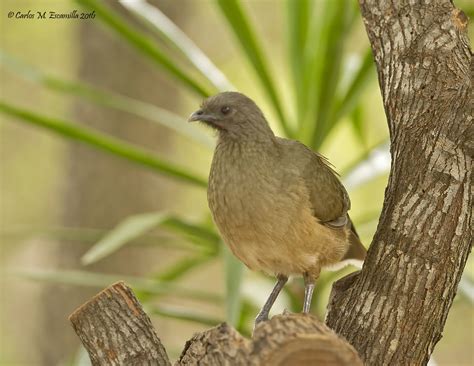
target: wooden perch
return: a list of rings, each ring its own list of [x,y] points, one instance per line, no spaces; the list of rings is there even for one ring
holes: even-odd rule
[[[273,317],[270,321],[260,324],[255,330],[252,340],[245,339],[231,327],[225,323],[202,333],[195,335],[187,344],[176,364],[180,366],[201,364],[206,365],[273,365],[277,366],[320,365],[346,365],[356,366],[362,364],[354,348],[338,336],[314,316],[301,314],[284,314]]]
[[[69,318],[75,331],[88,352],[93,365],[128,365],[132,366],[157,365],[171,365],[163,345],[153,329],[152,323],[129,287],[122,282],[118,282],[108,287],[72,313]]]
[[[233,328],[225,323],[193,336],[187,343],[176,365],[269,365],[282,366],[313,365],[354,366],[363,365],[355,349],[312,315],[294,314],[284,314],[273,317],[270,321],[261,324],[256,328],[252,340],[246,339]],[[93,365],[171,365],[166,352],[149,319],[131,290],[122,281],[107,288],[76,310],[70,317],[70,321],[89,354]]]

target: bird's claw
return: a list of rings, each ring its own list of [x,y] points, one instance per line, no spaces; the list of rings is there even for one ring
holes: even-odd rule
[[[254,329],[261,323],[269,320],[268,315],[269,314],[258,314],[258,315],[255,320],[254,325]]]

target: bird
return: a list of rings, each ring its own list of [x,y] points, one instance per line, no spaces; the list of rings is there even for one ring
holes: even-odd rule
[[[217,132],[217,141],[210,169],[207,194],[208,203],[213,219],[223,240],[235,256],[251,270],[260,271],[276,277],[277,281],[271,293],[255,319],[255,326],[268,319],[271,308],[290,276],[303,276],[305,289],[302,313],[309,313],[316,280],[323,268],[340,267],[350,263],[361,263],[365,258],[366,250],[361,242],[348,214],[351,205],[349,197],[337,174],[326,158],[312,150],[299,141],[278,137],[274,134],[261,110],[252,99],[239,92],[228,91],[219,93],[204,100],[199,109],[190,115],[188,122],[200,121]]]

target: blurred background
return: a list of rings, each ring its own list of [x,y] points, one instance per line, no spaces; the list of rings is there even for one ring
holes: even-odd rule
[[[175,360],[192,334],[226,320],[249,336],[255,315],[272,288],[274,279],[246,270],[226,251],[210,218],[205,189],[214,143],[214,134],[203,126],[186,123],[187,116],[208,96],[223,90],[239,90],[254,99],[262,108],[277,134],[298,139],[325,155],[334,164],[352,199],[351,216],[366,247],[375,233],[390,164],[387,126],[369,45],[355,0],[224,1],[190,0],[107,1],[89,0],[4,0],[0,2],[1,232],[1,314],[0,365],[88,365],[88,360],[67,320],[69,313],[101,289],[122,278],[131,285],[153,321],[170,357]],[[474,271],[471,258],[450,313],[442,339],[436,348],[432,363],[440,365],[473,365]],[[312,311],[323,318],[331,283],[355,268],[348,268],[336,273],[324,272],[317,285]],[[300,279],[292,280],[272,311],[300,311],[304,288]],[[38,12],[69,14],[75,10],[85,18],[38,19]],[[457,0],[456,5],[472,18],[474,6],[469,0]]]

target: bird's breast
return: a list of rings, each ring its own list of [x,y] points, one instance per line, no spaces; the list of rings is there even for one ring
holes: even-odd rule
[[[209,205],[215,221],[224,236],[234,230],[264,230],[266,218],[271,210],[278,205],[278,194],[281,190],[280,174],[274,167],[276,160],[270,156],[257,146],[234,146],[221,150],[217,149],[214,157],[209,180],[208,197]]]
[[[273,199],[279,189],[279,184],[277,176],[272,176],[265,172],[265,169],[254,162],[236,161],[226,163],[218,158],[213,165],[210,175],[208,193],[208,199],[210,208],[218,225],[222,224],[236,226],[242,226],[251,224],[254,219],[258,217],[265,217],[266,213],[275,203]]]
[[[278,155],[267,156],[268,152],[260,151],[251,152],[247,149],[243,151],[237,151],[235,155],[230,151],[217,151],[214,157],[209,180],[208,197],[209,206],[216,224],[225,242],[230,246],[234,253],[250,267],[259,267],[250,263],[252,259],[262,257],[258,253],[263,250],[268,251],[279,245],[283,245],[283,241],[291,238],[290,232],[294,232],[294,222],[299,220],[302,213],[307,194],[302,191],[302,185],[298,184],[297,176],[283,170],[279,163]]]

